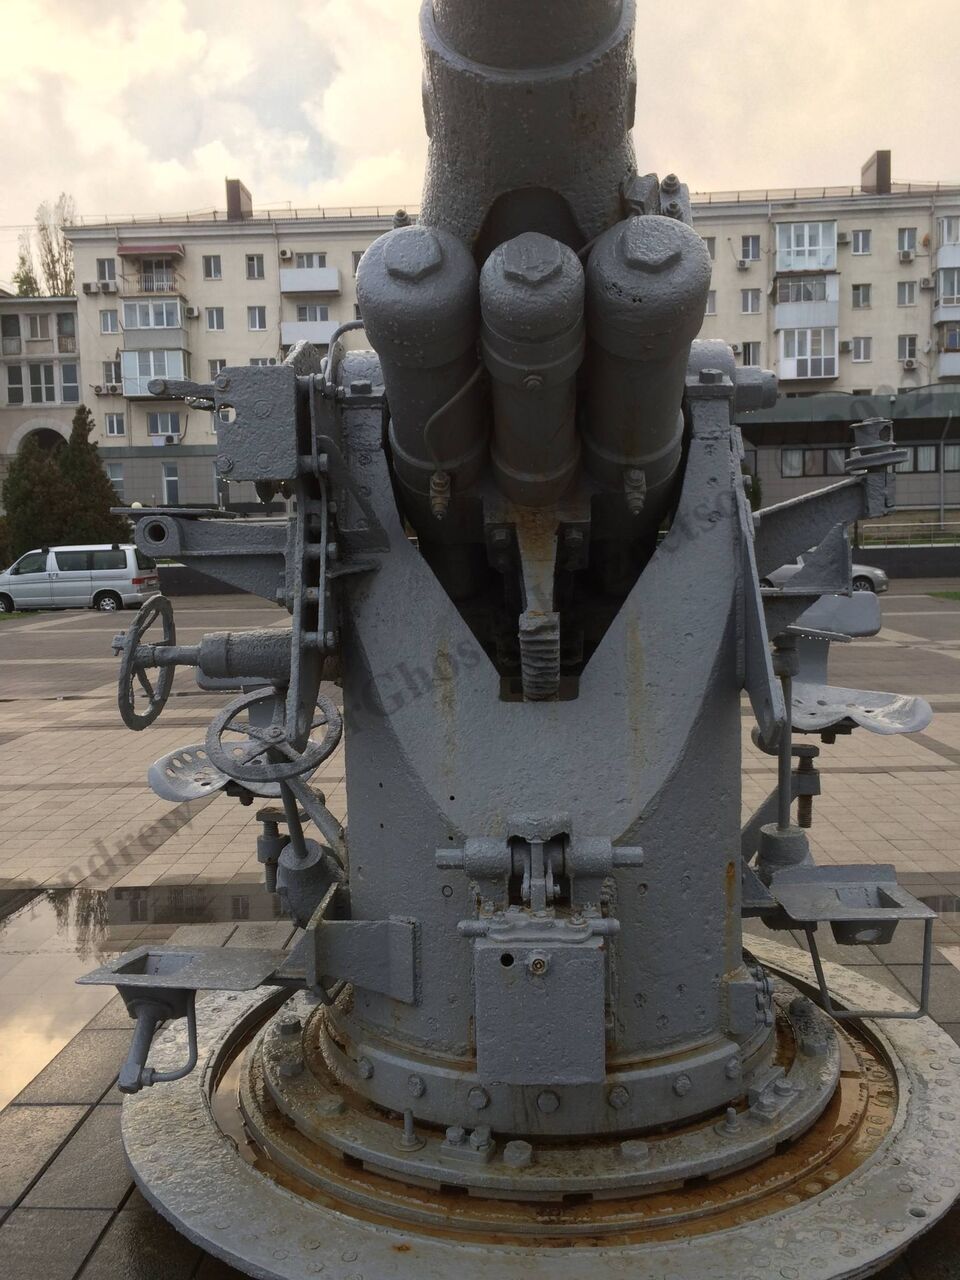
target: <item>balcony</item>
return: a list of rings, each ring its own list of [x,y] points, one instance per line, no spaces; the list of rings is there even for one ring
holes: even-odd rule
[[[340,272],[338,268],[325,267],[321,268],[280,268],[280,289],[282,294],[305,294],[318,295],[323,294],[332,295],[341,293]]]
[[[936,252],[934,267],[937,271],[944,269],[956,268],[960,267],[960,244],[947,243],[940,246]]]
[[[182,278],[176,271],[137,272],[125,273],[121,279],[121,292],[126,295],[151,294],[155,295],[170,294],[182,294]]]
[[[937,373],[938,378],[945,379],[960,379],[960,350],[954,351],[941,351],[938,356]]]
[[[339,326],[340,322],[335,320],[323,321],[281,321],[281,343],[284,347],[293,345],[301,341],[306,341],[316,345],[328,345],[333,334]]]
[[[22,351],[22,341],[20,337],[3,337],[0,346],[0,354],[5,356],[14,355],[20,355]]]
[[[163,327],[123,328],[123,350],[150,350],[154,349],[177,350],[188,350],[189,346],[187,330],[181,326]]]
[[[72,354],[77,352],[77,341],[75,335],[58,335],[57,340],[57,351],[64,354]]]

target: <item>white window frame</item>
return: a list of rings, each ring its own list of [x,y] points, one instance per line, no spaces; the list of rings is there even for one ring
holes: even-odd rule
[[[915,227],[902,227],[898,228],[898,252],[911,252],[915,253],[917,249],[917,237],[918,229]]]
[[[266,331],[267,327],[266,306],[247,306],[247,312],[248,330],[256,332]],[[263,323],[258,323],[262,317]]]
[[[795,271],[832,270],[837,266],[837,225],[835,220],[804,222],[777,223],[777,272]]]
[[[297,304],[297,321],[301,323],[314,323],[329,321],[329,308],[326,304],[306,303]]]
[[[960,245],[960,215],[948,215],[939,218],[938,234],[940,246]]]
[[[124,396],[144,396],[149,394],[148,387],[150,381],[159,378],[183,379],[186,375],[185,353],[180,348],[121,351],[122,388]]]
[[[173,462],[164,462],[161,467],[164,501],[163,505],[175,507],[180,506],[180,481],[178,464]]]
[[[708,291],[705,313],[706,316],[715,316],[717,313],[717,292],[714,288]]]
[[[172,299],[144,299],[146,300],[128,301],[123,302],[123,330],[171,329],[181,327],[180,301]]]
[[[741,260],[751,262],[760,260],[761,255],[760,234],[747,234],[741,236]]]
[[[8,365],[7,370],[7,405],[25,405],[26,385],[23,375],[23,368],[19,365]]]
[[[909,281],[899,281],[897,284],[897,303],[898,307],[907,307],[916,306],[918,297],[918,286],[915,280]]]
[[[125,415],[121,412],[111,412],[104,415],[104,429],[106,437],[122,437],[126,435],[125,426]]]
[[[202,256],[202,273],[204,281],[217,281],[222,280],[222,255],[218,254],[207,254]]]
[[[716,236],[705,236],[703,239],[709,256],[712,262],[715,260],[716,246]]]
[[[852,361],[855,363],[867,363],[872,362],[872,336],[861,336],[852,338]]]
[[[326,267],[326,252],[322,251],[296,251],[294,257],[294,268],[300,270],[305,270],[322,269]]]
[[[359,264],[364,254],[365,250],[354,250],[352,253],[352,268],[353,276],[356,277]]]
[[[208,332],[221,332],[225,329],[224,318],[224,308],[221,306],[205,307],[205,314],[206,328]]]
[[[762,345],[760,341],[756,340],[745,341],[741,345],[741,354],[742,365],[746,367],[760,367],[762,360]]]
[[[939,350],[943,352],[960,352],[960,322],[951,322],[940,327]]]
[[[124,480],[123,467],[122,463],[116,462],[106,462],[105,467],[108,478],[112,484],[118,500],[120,503],[124,503],[125,499],[124,492]]]
[[[29,404],[48,404],[57,402],[55,367],[52,362],[31,362],[28,366],[28,376],[27,380],[30,394]],[[41,370],[40,378],[35,381],[34,375],[34,370]],[[35,395],[34,391],[39,391],[40,395]]]
[[[858,310],[871,309],[872,305],[872,283],[858,283],[851,286],[851,306],[853,310]]]
[[[59,367],[60,381],[60,401],[65,404],[79,404],[80,399],[79,384],[79,364],[75,361],[61,362]],[[66,373],[70,370],[74,371],[72,380],[68,381]]]
[[[837,362],[838,354],[837,330],[833,327],[815,326],[782,330],[780,336],[781,376],[788,380],[817,380],[836,377],[838,372]],[[795,367],[794,372],[787,372],[782,366],[788,362]]]
[[[938,293],[937,304],[943,306],[960,305],[960,266],[950,268],[941,268],[937,274]]]
[[[741,289],[741,313],[753,315],[760,314],[762,305],[760,289]]]
[[[249,253],[245,255],[245,261],[246,279],[253,281],[265,279],[265,269],[264,254],[260,253]]]
[[[46,341],[50,339],[50,329],[49,322],[50,318],[48,313],[34,313],[27,315],[28,325],[27,341]]]
[[[102,361],[102,371],[103,383],[107,385],[119,385],[122,381],[121,361],[117,359]]]
[[[169,410],[161,410],[147,412],[147,433],[149,437],[165,436],[169,435],[179,437],[181,433],[181,427],[179,411]]]
[[[872,229],[855,229],[851,233],[852,256],[869,256],[872,251]]]
[[[115,309],[101,309],[99,313],[100,321],[100,333],[104,335],[119,333],[120,329],[119,322],[119,312]]]
[[[215,378],[226,366],[226,358],[214,358],[208,360],[208,365],[209,375],[211,379]]]
[[[906,360],[916,360],[918,348],[918,334],[900,334],[898,337],[898,360],[902,362]]]
[[[813,276],[787,276],[779,278],[777,284],[777,302],[781,304],[792,303],[818,302],[827,300],[826,276],[821,275]]]
[[[101,283],[108,282],[115,282],[116,278],[116,259],[111,257],[109,258],[100,258],[96,259],[97,280]]]

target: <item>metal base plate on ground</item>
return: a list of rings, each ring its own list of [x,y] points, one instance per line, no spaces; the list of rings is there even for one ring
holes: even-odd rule
[[[386,1200],[380,1209],[354,1207],[316,1188],[298,1195],[291,1182],[268,1176],[239,1152],[242,1133],[224,1132],[210,1103],[215,1084],[246,1038],[282,1000],[275,991],[209,996],[200,1009],[201,1071],[124,1101],[123,1138],[136,1178],[148,1200],[194,1242],[247,1273],[268,1280],[287,1280],[320,1274],[327,1280],[509,1279],[580,1280],[585,1269],[613,1280],[732,1280],[845,1280],[875,1274],[948,1209],[960,1189],[960,1150],[956,1141],[956,1120],[960,1105],[960,1048],[931,1021],[868,1023],[862,1029],[897,1082],[892,1121],[870,1156],[844,1176],[809,1179],[772,1212],[744,1221],[730,1214],[717,1229],[674,1222],[636,1242],[627,1232],[556,1239],[558,1206],[542,1206],[550,1218],[550,1244],[532,1243],[530,1235],[471,1231],[452,1200],[447,1230],[420,1228],[393,1218]],[[885,989],[836,965],[827,965],[828,986],[837,1005],[897,1009],[902,1002]],[[816,991],[811,962],[792,949],[750,939],[751,950],[763,964],[810,995]],[[182,1055],[182,1031],[173,1026],[158,1044],[155,1065],[162,1067]],[[674,1195],[695,1202],[703,1190],[688,1186]]]

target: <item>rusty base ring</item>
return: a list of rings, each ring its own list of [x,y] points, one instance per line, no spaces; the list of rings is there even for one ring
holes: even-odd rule
[[[290,1175],[267,1176],[240,1154],[237,1140],[219,1127],[211,1101],[213,1088],[252,1031],[276,1008],[276,994],[253,993],[212,996],[201,1012],[202,1072],[129,1098],[123,1108],[124,1141],[136,1178],[147,1199],[194,1242],[249,1274],[268,1280],[293,1280],[322,1273],[324,1280],[418,1280],[425,1275],[471,1280],[582,1280],[584,1264],[635,1280],[769,1280],[847,1280],[876,1273],[947,1210],[960,1189],[960,1159],[954,1123],[960,1103],[960,1050],[932,1021],[872,1023],[857,1030],[878,1054],[877,1081],[890,1070],[897,1084],[888,1126],[872,1105],[867,1108],[858,1163],[832,1181],[827,1167],[767,1203],[761,1200],[723,1216],[690,1216],[698,1200],[709,1198],[710,1184],[672,1193],[673,1211],[645,1224],[596,1224],[593,1232],[563,1234],[559,1217],[584,1226],[591,1206],[525,1205],[556,1233],[537,1240],[517,1228],[515,1202],[501,1202],[505,1217],[498,1228],[471,1222],[473,1196],[452,1199],[444,1228],[399,1222],[387,1198],[363,1210],[315,1189],[302,1196]],[[826,970],[832,995],[840,1005],[903,1008],[887,990],[834,964]],[[810,961],[791,949],[750,940],[759,960],[809,993],[815,990]],[[173,1026],[158,1047],[158,1067],[182,1053],[181,1033]],[[406,1199],[438,1195],[429,1188],[403,1187]],[[379,1179],[347,1164],[354,1182]],[[609,1218],[624,1202],[598,1202]],[[496,1201],[478,1200],[486,1216]],[[399,1183],[379,1177],[396,1195]]]

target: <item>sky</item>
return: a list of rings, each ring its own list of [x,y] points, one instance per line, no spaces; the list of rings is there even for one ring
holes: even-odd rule
[[[68,191],[81,215],[122,217],[223,208],[225,177],[240,177],[252,192],[255,207],[413,204],[419,199],[425,148],[420,101],[419,0],[137,0],[2,0],[5,53],[0,81],[0,284],[8,283],[15,262],[17,236],[40,202]],[[685,0],[669,5],[639,0],[637,51],[639,86],[635,140],[640,171],[676,172],[696,191],[856,184],[862,164],[876,148],[891,148],[895,180],[960,180],[960,142],[955,122],[960,89],[960,42],[945,18],[930,24],[902,0],[730,0]]]

